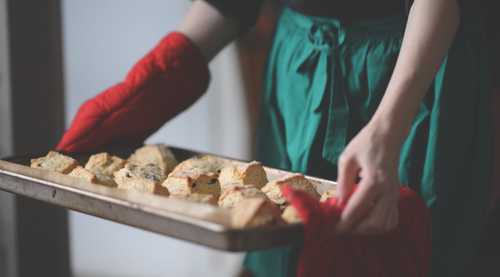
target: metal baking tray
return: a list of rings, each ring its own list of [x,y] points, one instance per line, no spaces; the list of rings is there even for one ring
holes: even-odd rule
[[[172,237],[217,249],[234,252],[256,250],[293,244],[303,241],[303,229],[300,223],[273,226],[244,229],[233,229],[230,224],[230,211],[210,205],[191,202],[127,190],[106,187],[89,183],[84,180],[57,173],[44,170],[34,169],[29,167],[31,159],[45,156],[47,153],[5,158],[0,161],[0,190],[28,197],[87,214]],[[91,155],[100,152],[107,152],[125,159],[139,147],[123,147],[85,154],[67,154],[74,158],[83,166]],[[194,156],[202,156],[210,154],[197,152],[174,147],[169,147],[180,162]],[[327,190],[336,186],[336,182],[305,176],[316,185],[320,194]],[[264,166],[269,180],[276,179],[290,173],[290,172]],[[236,164],[245,162],[226,158],[215,155],[211,155],[223,165]]]

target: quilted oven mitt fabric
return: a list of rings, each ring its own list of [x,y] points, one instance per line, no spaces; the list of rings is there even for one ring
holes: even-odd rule
[[[288,200],[298,211],[302,218],[305,231],[304,247],[301,254],[297,271],[297,276],[318,276],[369,277],[375,276],[384,277],[396,277],[427,276],[430,267],[431,233],[431,223],[430,216],[424,201],[418,194],[406,187],[400,185],[400,195],[398,203],[398,227],[380,236],[365,237],[341,236],[333,234],[332,230],[339,218],[342,211],[341,207],[337,206],[338,199],[334,197],[323,203],[317,201],[304,192],[285,187],[283,191]]]
[[[145,139],[156,131],[166,122],[187,108],[201,96],[207,89],[210,77],[207,63],[199,50],[190,40],[180,33],[172,32],[162,39],[158,45],[132,68],[124,81],[110,88],[82,105],[76,115],[71,126],[65,134],[57,147],[57,151],[74,152],[83,152],[93,150],[108,144],[115,143],[125,144],[130,143],[142,143]]]

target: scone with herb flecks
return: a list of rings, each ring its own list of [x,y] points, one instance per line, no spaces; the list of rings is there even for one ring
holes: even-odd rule
[[[205,203],[217,206],[217,199],[211,194],[207,194],[193,193],[189,195],[173,195],[175,194],[170,195],[170,198],[175,199],[184,200],[184,201],[200,203]]]
[[[182,171],[193,168],[198,168],[207,170],[209,172],[219,173],[220,169],[221,171],[222,166],[218,161],[211,156],[206,156],[198,157],[200,156],[196,156],[194,157],[193,157],[183,161],[176,166],[173,170],[173,172],[177,172]]]
[[[86,180],[91,183],[105,186],[113,188],[118,186],[115,180],[108,176],[98,171],[89,170],[84,168],[80,166],[78,166],[70,173],[68,175]]]
[[[91,156],[88,161],[85,165],[85,169],[96,171],[98,171],[110,177],[114,177],[114,172],[116,172],[123,168],[127,162],[127,161],[116,156],[110,156],[108,153],[105,152],[97,154]]]
[[[329,189],[323,193],[319,201],[322,202],[324,202],[331,198],[335,196],[335,191],[333,189]]]
[[[167,188],[164,187],[160,184],[153,180],[141,178],[134,178],[130,179],[124,180],[122,184],[117,187],[120,189],[125,189],[138,191],[140,192],[154,194],[164,196],[169,196],[170,194]]]
[[[238,202],[245,198],[262,198],[266,200],[270,201],[266,194],[252,185],[247,185],[241,187],[237,186],[227,189],[221,196],[218,201],[218,205],[223,208],[232,208],[236,206]]]
[[[161,185],[166,178],[166,177],[162,169],[156,165],[152,164],[144,165],[139,165],[131,163],[127,163],[124,168],[114,173],[116,183],[120,186],[125,180],[130,179],[134,179],[140,178],[149,179],[154,181]]]
[[[140,165],[154,164],[160,167],[163,171],[165,175],[168,175],[178,163],[176,158],[168,147],[164,145],[147,145],[136,150],[128,159],[128,162]]]
[[[246,164],[229,166],[222,168],[220,173],[219,180],[221,184],[222,192],[229,188],[235,186],[253,185],[259,189],[261,189],[266,185],[268,181],[266,173],[261,163],[256,161],[251,162]]]
[[[35,168],[42,169],[64,174],[68,174],[79,165],[77,161],[70,157],[66,156],[54,151],[50,151],[47,156],[36,159],[32,159],[30,167]]]
[[[303,174],[299,173],[294,173],[278,179],[268,182],[266,186],[261,189],[275,204],[282,205],[287,202],[282,193],[283,186],[288,185],[293,189],[302,190],[310,194],[314,198],[319,200],[321,196],[320,196],[315,187]]]
[[[280,224],[285,221],[281,218],[281,210],[276,205],[269,201],[262,198],[245,198],[239,202],[231,212],[231,223],[234,228],[247,228]]]
[[[205,194],[209,194],[213,195],[216,200],[220,197],[221,189],[217,173],[209,172],[203,169],[192,168],[184,171],[170,173],[167,178],[162,185],[168,188],[171,194],[178,195],[189,195],[195,193]]]

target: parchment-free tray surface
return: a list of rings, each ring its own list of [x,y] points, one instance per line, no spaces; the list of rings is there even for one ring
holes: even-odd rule
[[[206,204],[195,203],[127,190],[115,189],[89,183],[84,180],[44,170],[29,168],[31,158],[44,157],[47,153],[37,154],[11,157],[0,160],[0,189],[9,192],[43,201],[69,209],[150,231],[217,249],[236,252],[264,249],[298,243],[302,241],[303,231],[301,224],[286,224],[274,226],[245,229],[235,229],[230,226],[230,211]],[[204,156],[209,154],[173,147],[169,147],[176,157],[180,161],[196,156]],[[330,188],[336,188],[334,182],[317,178],[305,176],[316,185],[320,194]],[[124,147],[106,150],[109,154],[118,156],[126,159],[138,147]],[[269,180],[280,178],[289,172],[264,166]],[[85,165],[89,157],[94,153],[69,155],[77,160],[80,165]],[[245,162],[212,155],[223,165],[236,164]]]

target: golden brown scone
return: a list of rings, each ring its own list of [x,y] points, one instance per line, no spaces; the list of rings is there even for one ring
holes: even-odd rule
[[[276,205],[269,201],[262,198],[245,198],[239,202],[231,212],[231,223],[234,228],[247,228],[271,225],[279,224],[285,222],[281,217],[281,210]]]
[[[229,188],[235,186],[253,185],[259,189],[261,189],[265,186],[268,181],[266,173],[261,163],[256,161],[251,162],[243,165],[235,165],[222,168],[220,173],[219,180],[221,184],[222,192]]]
[[[320,199],[320,195],[316,190],[316,188],[310,181],[306,179],[304,175],[300,173],[294,173],[279,179],[274,180],[266,184],[266,186],[262,188],[262,191],[275,203],[279,205],[285,204],[286,200],[282,193],[282,189],[284,185],[288,185],[294,189],[302,190],[308,193],[316,199]]]
[[[168,147],[164,145],[147,145],[136,150],[128,159],[129,162],[140,165],[154,164],[160,167],[163,171],[166,176],[169,174],[178,163],[176,158]]]
[[[69,176],[71,176],[87,180],[89,182],[95,184],[103,185],[109,187],[113,187],[111,188],[117,187],[117,182],[116,184],[115,180],[108,176],[97,171],[92,171],[84,168],[80,166],[77,166],[70,174],[69,172]]]
[[[238,186],[227,189],[221,196],[218,201],[218,205],[223,208],[232,208],[236,206],[238,202],[245,198],[262,198],[266,200],[270,201],[266,194],[252,185],[248,185],[246,186],[238,187]]]
[[[220,163],[215,160],[212,156],[206,156],[200,157],[196,156],[189,159],[185,160],[177,165],[173,170],[173,172],[177,172],[186,170],[192,168],[197,168],[204,169],[209,172],[219,173],[219,172],[222,167]]]
[[[335,191],[332,189],[328,189],[328,190],[324,192],[319,201],[321,202],[325,202],[326,201],[330,198],[334,197],[335,195]]]
[[[210,194],[205,194],[193,193],[190,195],[170,195],[170,198],[175,199],[185,200],[186,201],[200,203],[205,203],[213,205],[217,205],[217,200],[214,196]]]
[[[85,166],[85,169],[96,171],[98,171],[110,177],[114,177],[113,173],[118,171],[124,167],[127,161],[116,156],[110,156],[108,153],[105,152],[97,154],[91,156]]]
[[[77,161],[70,157],[66,156],[54,151],[50,151],[47,156],[36,159],[31,159],[31,167],[41,169],[48,170],[64,174],[68,174],[79,165]]]
[[[194,168],[179,172],[174,172],[170,173],[166,181],[162,185],[168,188],[171,194],[178,195],[189,195],[195,193],[205,194],[209,194],[213,195],[215,199],[219,199],[221,190],[219,181],[217,180],[218,176],[216,173],[205,171],[207,170]]]
[[[134,179],[130,179],[124,180],[122,184],[117,187],[120,189],[126,189],[138,191],[140,192],[154,194],[164,196],[169,196],[170,194],[167,188],[164,187],[154,181],[149,179],[139,178],[132,178]]]
[[[127,163],[124,168],[114,173],[115,180],[119,187],[126,179],[140,178],[149,179],[161,184],[165,181],[166,177],[162,170],[158,166],[153,164],[143,165],[139,165],[131,163]]]
[[[289,223],[293,223],[302,222],[302,220],[299,214],[296,209],[293,205],[288,205],[284,210],[281,216],[285,221]]]

